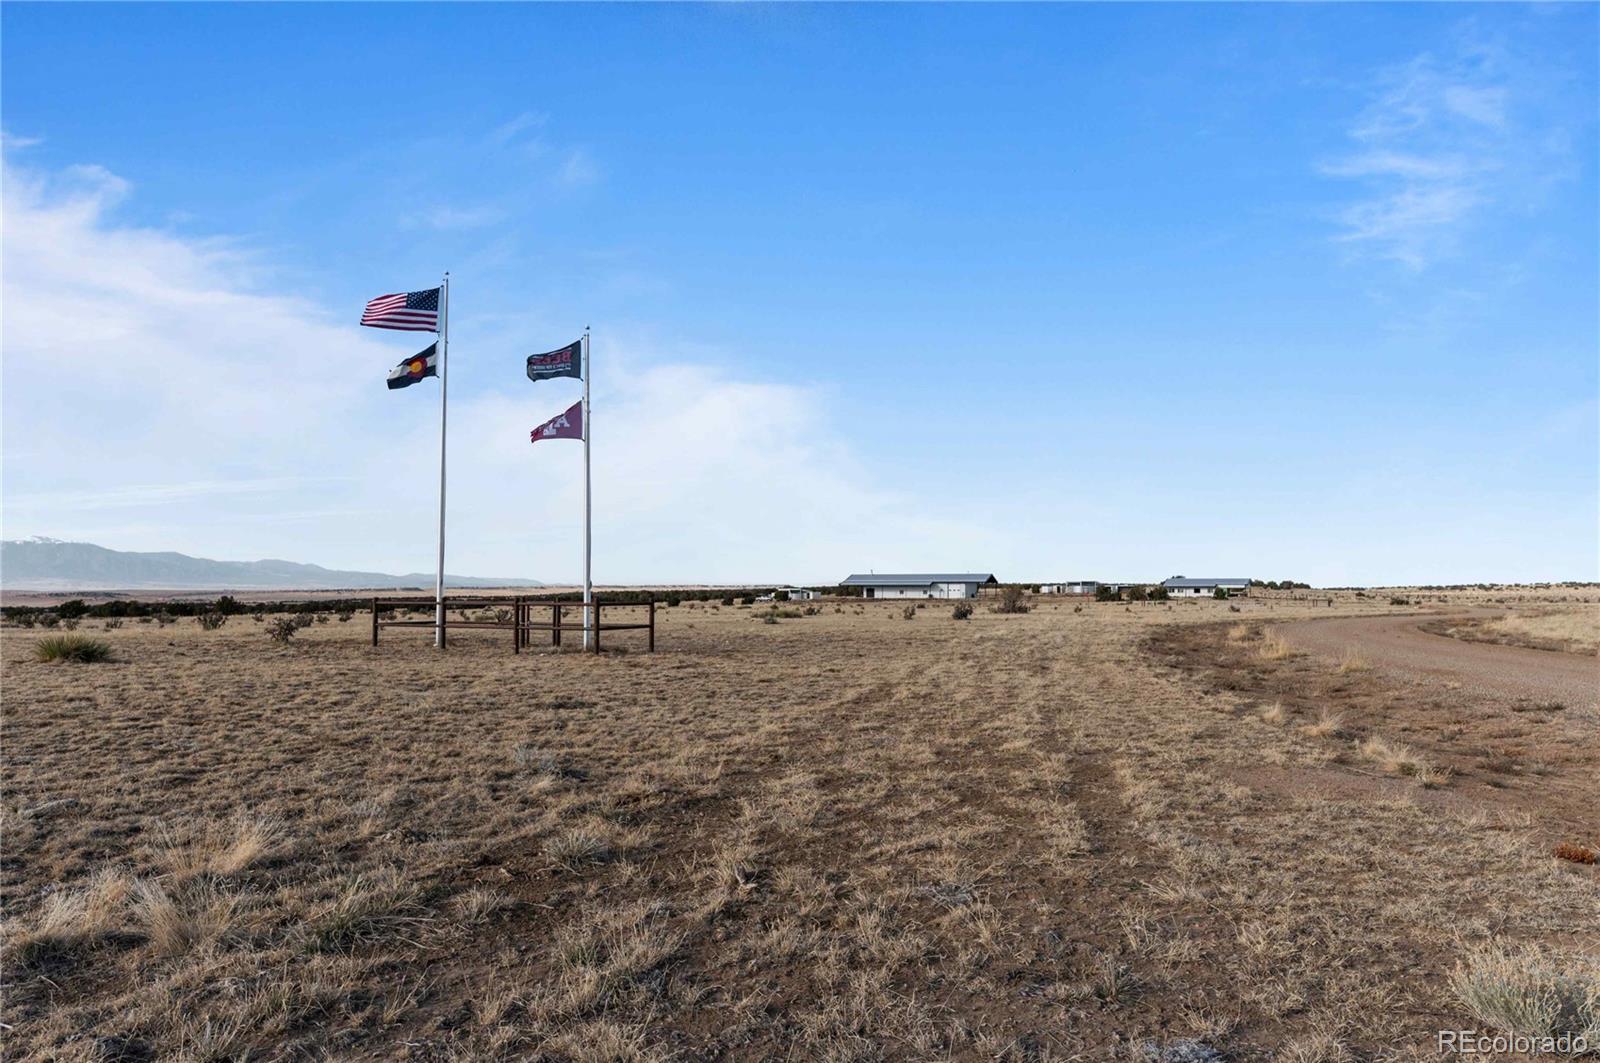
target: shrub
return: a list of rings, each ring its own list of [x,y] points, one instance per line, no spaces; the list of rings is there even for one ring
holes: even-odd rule
[[[314,614],[301,612],[294,615],[291,621],[296,629],[302,629],[308,627],[314,622],[315,618]]]
[[[1121,594],[1118,589],[1102,585],[1096,588],[1095,597],[1096,601],[1117,601],[1121,600]]]
[[[96,663],[110,660],[112,656],[110,644],[83,636],[73,635],[50,636],[40,641],[35,648],[35,659],[42,662],[67,661],[81,663]]]
[[[973,608],[969,603],[963,602],[957,604],[953,609],[951,614],[953,619],[960,621],[968,620],[973,614]]]
[[[1148,593],[1142,585],[1129,588],[1127,595],[1127,600],[1132,601],[1146,601],[1149,597]]]
[[[679,606],[682,600],[680,595],[674,594],[666,596],[665,603],[668,608],[675,608]]]
[[[214,611],[225,616],[237,614],[243,611],[243,607],[232,595],[222,595],[217,600],[214,607]]]
[[[298,618],[292,617],[279,617],[272,621],[266,631],[272,640],[282,645],[288,645],[302,625],[298,622]]]
[[[209,631],[218,629],[226,623],[228,616],[218,611],[210,611],[196,616],[195,620],[203,629]]]
[[[912,605],[908,605],[903,610],[903,618],[907,620],[915,620],[917,609]]]
[[[55,629],[60,623],[60,617],[54,612],[47,611],[38,614],[37,619],[38,624],[42,627]]]
[[[123,625],[123,620],[119,619],[112,619],[106,621],[103,626],[105,630],[113,630],[120,629]]]
[[[82,599],[72,599],[62,603],[56,607],[55,612],[61,619],[79,619],[88,612],[89,608]]]
[[[733,596],[724,596],[720,602],[721,605],[730,607],[735,604],[735,600]]]
[[[1014,614],[1027,613],[1030,607],[1023,602],[1023,590],[1019,587],[1012,586],[1006,588],[1002,591],[1000,604],[993,611],[1004,614]]]
[[[1511,948],[1496,944],[1475,950],[1450,975],[1450,985],[1456,996],[1480,1021],[1503,1032],[1538,1038],[1567,1036],[1589,1039],[1600,1037],[1600,967],[1591,960],[1561,958],[1538,947]]]
[[[781,602],[787,602],[790,598],[789,593],[785,590],[775,590],[773,595],[774,601]]]
[[[80,621],[76,619],[66,619],[61,621],[61,625],[65,630],[74,631],[78,628]]]
[[[15,622],[25,628],[33,628],[36,623],[36,619],[33,613],[24,613],[15,616]]]
[[[745,595],[740,598],[739,604],[746,606],[750,606],[754,604],[754,596],[750,595]]]
[[[1393,606],[1407,606],[1411,604],[1409,599],[1402,596],[1392,596],[1389,600],[1389,604]]]
[[[354,611],[346,609],[347,610],[342,610],[337,614],[339,622],[348,622],[354,618]],[[255,618],[259,621],[260,617],[259,616]]]
[[[1230,594],[1228,590],[1222,587],[1215,587],[1213,593],[1213,599],[1224,600],[1230,597]]]
[[[1152,601],[1167,601],[1171,598],[1167,588],[1160,586],[1156,586],[1148,591],[1148,598]]]

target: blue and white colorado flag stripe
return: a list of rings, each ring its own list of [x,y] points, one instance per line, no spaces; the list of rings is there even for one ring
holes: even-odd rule
[[[361,319],[361,325],[395,330],[438,331],[440,290],[436,288],[420,291],[385,295],[374,298],[367,304]]]

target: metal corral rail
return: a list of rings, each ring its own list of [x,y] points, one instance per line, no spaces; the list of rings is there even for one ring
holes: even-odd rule
[[[444,636],[452,628],[508,630],[512,633],[514,654],[530,645],[531,633],[538,631],[550,631],[552,647],[560,648],[565,630],[582,635],[584,604],[530,596],[502,597],[447,596],[444,600]],[[601,650],[601,633],[639,630],[647,632],[647,652],[655,652],[655,598],[642,601],[607,601],[597,598],[588,606],[595,611],[590,648],[597,653]],[[374,598],[372,602],[372,646],[378,645],[380,629],[384,627],[435,627],[433,612],[437,602],[431,598]],[[451,620],[450,611],[466,609],[508,610],[511,615],[509,620]],[[606,622],[604,610],[620,608],[645,609],[645,622]],[[424,609],[430,614],[424,619],[385,619],[382,614],[399,609]],[[568,610],[577,614],[574,618],[565,615]],[[549,619],[542,619],[548,608]]]

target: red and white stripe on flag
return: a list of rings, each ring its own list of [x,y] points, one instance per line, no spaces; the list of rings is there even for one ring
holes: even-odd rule
[[[436,288],[423,291],[383,295],[370,300],[364,310],[360,323],[365,326],[400,330],[423,331],[438,331],[440,290]]]

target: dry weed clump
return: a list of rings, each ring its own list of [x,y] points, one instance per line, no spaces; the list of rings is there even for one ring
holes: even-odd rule
[[[1273,633],[1265,637],[1261,646],[1258,650],[1258,654],[1262,659],[1275,661],[1285,659],[1292,655],[1294,651],[1288,642],[1280,635]]]
[[[1353,647],[1348,647],[1342,655],[1337,670],[1341,673],[1353,673],[1366,672],[1371,669],[1370,663]]]
[[[1448,770],[1434,767],[1420,754],[1410,747],[1400,743],[1391,742],[1378,736],[1370,736],[1357,743],[1358,751],[1364,758],[1373,762],[1387,773],[1411,777],[1425,787],[1436,787],[1445,783],[1449,776]]]
[[[1226,638],[1231,642],[1241,642],[1249,640],[1253,635],[1252,626],[1246,623],[1237,623],[1229,626]]]
[[[1266,723],[1273,726],[1282,726],[1287,722],[1288,716],[1287,712],[1281,701],[1275,701],[1269,706],[1262,710],[1260,715],[1262,720]]]
[[[1541,947],[1492,944],[1471,951],[1450,975],[1449,985],[1456,996],[1478,1020],[1499,1031],[1535,1038],[1582,1037],[1592,1046],[1600,1044],[1600,964],[1592,958],[1562,956]]]
[[[1342,737],[1346,734],[1344,718],[1340,713],[1325,708],[1320,711],[1317,721],[1303,726],[1303,732],[1310,737],[1324,738],[1331,737]]]
[[[48,894],[31,921],[14,922],[6,926],[4,953],[7,967],[35,968],[80,947],[92,944],[101,937],[126,928],[126,910],[138,882],[119,868],[105,868],[98,871],[80,888],[59,890]]]

